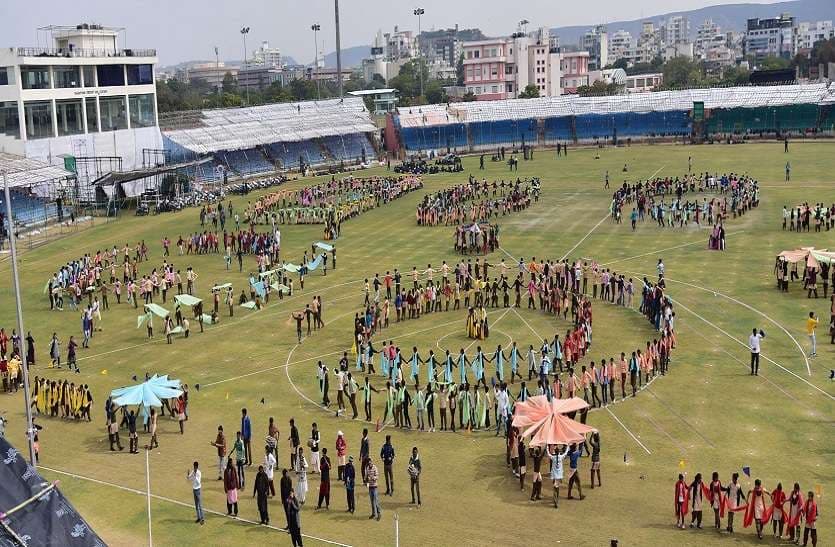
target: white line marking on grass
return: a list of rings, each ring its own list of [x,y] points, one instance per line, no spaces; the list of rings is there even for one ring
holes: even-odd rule
[[[690,283],[664,277],[666,281],[677,283],[701,290],[705,292],[711,292],[744,307],[749,310],[761,316],[779,328],[794,342],[804,359],[808,374],[811,378],[812,375],[808,357],[800,344],[792,334],[770,316],[751,306],[735,298],[715,290]]]
[[[665,436],[683,453],[687,453],[688,449],[684,446],[668,432],[660,426],[660,424],[647,413],[642,413],[642,418],[647,420],[661,433]]]
[[[499,250],[500,250],[503,252],[509,257],[515,261],[516,259],[515,257],[503,248],[504,247],[499,246]]]
[[[652,453],[625,425],[608,407],[604,407],[607,411],[615,420],[633,439],[648,455],[651,455]]]
[[[712,448],[717,448],[714,444],[695,427],[656,394],[648,386],[645,390],[657,400],[661,405],[684,423]]]
[[[146,459],[146,484],[148,525],[149,547],[153,547],[152,530],[151,496],[149,455],[151,451],[147,450],[145,451]]]
[[[73,478],[90,482],[97,484],[114,488],[139,495],[146,496],[148,493],[144,491],[109,482],[86,476],[80,475],[57,469],[44,466],[39,466],[44,470]],[[249,524],[258,525],[255,521],[240,517],[233,518],[225,513],[203,507],[205,512],[231,520],[238,521]],[[152,498],[189,508],[193,508],[193,504],[170,498],[154,494],[150,494]],[[351,547],[351,545],[309,535],[302,533],[302,537],[340,547]],[[263,527],[286,534],[290,532],[271,525],[263,525]]]
[[[695,241],[661,249],[655,250],[645,253],[625,258],[614,260],[609,262],[601,263],[601,266],[607,266],[611,264],[628,261],[639,258],[672,250],[705,243],[701,238],[699,241]],[[728,235],[734,235],[745,232],[745,230],[735,231],[727,234]]]
[[[612,216],[608,213],[593,227],[570,249],[560,258],[560,261],[564,260],[572,252],[584,241],[604,222]]]
[[[522,316],[523,315],[519,314],[515,307],[513,310],[514,312],[522,321],[534,334],[537,338],[538,339],[540,335],[537,332]]]
[[[739,344],[747,348],[747,344],[736,338],[723,329],[692,310],[677,300],[671,299],[674,303],[703,321],[729,338]],[[835,400],[835,397],[792,371],[766,356],[761,354],[764,359],[776,366],[785,372],[797,378],[815,390],[826,396],[831,400]]]

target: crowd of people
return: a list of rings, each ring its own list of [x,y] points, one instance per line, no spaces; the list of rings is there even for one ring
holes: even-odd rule
[[[390,435],[386,435],[377,459],[372,451],[372,440],[366,427],[357,444],[352,446],[342,431],[337,431],[332,445],[325,446],[322,431],[314,421],[307,436],[303,436],[294,418],[290,418],[286,435],[282,436],[275,418],[269,417],[262,449],[253,449],[253,416],[244,408],[241,412],[241,422],[233,440],[228,440],[223,425],[219,425],[215,436],[209,443],[214,450],[213,462],[229,516],[237,518],[242,497],[251,490],[259,515],[259,524],[268,525],[275,521],[273,500],[277,499],[294,546],[303,544],[300,513],[307,504],[313,476],[318,476],[318,488],[314,489],[310,505],[315,505],[315,510],[330,510],[332,489],[341,483],[347,513],[354,514],[357,510],[356,492],[360,486],[367,490],[371,519],[381,520],[381,496],[395,497],[395,462],[403,461],[409,479],[412,505],[422,506],[420,485],[423,466],[418,447],[414,445],[406,458],[398,458]],[[185,475],[193,490],[196,518],[195,522],[202,525],[205,521],[203,502],[204,467],[196,460]],[[282,467],[279,444],[283,438],[287,441],[288,458]],[[251,467],[257,468],[253,479],[247,482]],[[384,480],[385,492],[378,491]]]
[[[506,181],[488,183],[486,179],[479,181],[470,174],[468,183],[458,185],[426,195],[416,208],[416,221],[419,226],[451,225],[456,226],[466,223],[486,223],[495,218],[526,209],[533,203],[538,202],[541,190],[541,182],[536,178],[504,182]]]
[[[713,472],[709,483],[705,483],[701,473],[697,473],[689,484],[685,479],[685,474],[680,474],[674,488],[674,505],[678,529],[687,528],[686,515],[691,512],[689,527],[701,529],[705,506],[713,511],[715,530],[722,531],[722,518],[727,517],[725,530],[733,535],[734,531],[735,512],[743,513],[743,527],[754,525],[758,539],[762,539],[770,522],[774,539],[785,538],[799,546],[801,539],[801,524],[803,524],[802,545],[807,546],[811,535],[812,546],[817,546],[817,535],[816,524],[819,514],[815,493],[810,490],[804,495],[798,483],[794,483],[791,492],[784,491],[782,484],[778,482],[774,490],[768,491],[759,479],[755,479],[752,487],[745,488],[740,482],[739,473],[733,473],[729,484],[723,485],[717,472]]]
[[[812,219],[814,219],[814,232],[820,232],[824,229],[829,232],[835,225],[835,202],[828,207],[823,202],[810,205],[807,201],[789,209],[784,204],[782,214],[782,229],[787,230],[801,232],[810,232]]]
[[[621,224],[624,210],[631,205],[630,222],[632,229],[636,229],[637,223],[650,219],[659,227],[686,227],[692,224],[721,227],[729,216],[734,218],[759,205],[759,183],[748,175],[728,174],[720,176],[705,173],[700,175],[688,174],[681,177],[670,177],[656,178],[631,184],[625,182],[613,193],[610,210],[613,221]],[[697,194],[716,194],[711,196],[703,195],[700,200]]]
[[[561,398],[580,393],[594,407],[616,401],[616,386],[619,379],[621,397],[633,396],[657,374],[665,374],[676,342],[673,305],[665,293],[663,262],[659,262],[659,282],[654,284],[644,279],[639,310],[660,335],[634,351],[580,366],[580,360],[586,357],[592,341],[592,300],[598,298],[613,304],[632,307],[632,299],[623,276],[590,262],[538,261],[534,258],[517,266],[494,265],[503,271],[500,277],[489,278],[487,261],[461,262],[451,269],[445,262],[438,271],[429,264],[425,270],[412,269],[412,288],[405,287],[399,270],[366,281],[363,311],[355,315],[351,359],[347,351],[332,369],[320,360],[315,367],[323,407],[331,407],[331,385],[335,383],[337,416],[351,406],[352,418],[358,418],[357,398],[362,401],[366,421],[373,422],[373,394],[382,392],[384,400],[383,422],[392,417],[397,427],[412,428],[409,409],[413,405],[418,415],[417,427],[434,429],[435,400],[441,415],[441,430],[446,429],[446,409],[459,409],[459,427],[481,428],[490,423],[489,408],[493,408],[494,425],[511,410],[511,402],[530,396],[526,383],[537,377],[536,393]],[[375,348],[375,339],[387,326],[393,296],[397,322],[450,310],[468,310],[466,332],[474,344],[489,337],[487,308],[511,307],[510,288],[515,291],[514,307],[521,307],[524,290],[528,309],[538,309],[566,320],[570,311],[572,325],[561,340],[558,333],[535,349],[533,343],[524,351],[513,342],[509,348],[490,351],[478,346],[472,355],[465,351],[437,353],[432,349],[422,356],[415,346],[408,357],[394,343],[383,341]],[[385,387],[371,384],[379,358],[379,374],[385,379]],[[509,385],[522,380],[519,394],[510,394],[506,367],[510,369]],[[516,268],[520,269],[512,286],[504,273]],[[527,362],[527,381],[520,370]],[[454,417],[450,416],[450,428],[456,427]],[[421,387],[422,369],[427,375]]]
[[[499,228],[498,224],[478,223],[463,224],[456,227],[454,234],[454,248],[456,252],[463,255],[474,254],[480,254],[485,255],[493,252],[499,248]]]

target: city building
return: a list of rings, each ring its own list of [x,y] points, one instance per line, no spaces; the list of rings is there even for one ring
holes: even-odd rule
[[[74,26],[51,26],[37,29],[51,38],[52,45],[45,47],[8,47],[0,49],[0,151],[21,155],[51,163],[58,163],[61,155],[86,156],[118,156],[124,158],[123,168],[130,168],[142,161],[142,148],[161,148],[161,139],[158,127],[155,78],[156,51],[152,49],[126,49],[118,47],[119,36],[123,29],[90,24],[81,24]]]
[[[490,100],[516,98],[530,85],[536,86],[540,96],[554,96],[575,92],[577,88],[588,83],[589,61],[590,55],[588,51],[568,52],[552,46],[553,42],[548,29],[543,27],[527,34],[518,32],[509,37],[494,38],[464,43],[464,86],[480,100]]]
[[[475,41],[482,40],[486,38],[479,28],[459,29],[457,23],[454,28],[426,31],[422,31],[418,37],[418,45],[420,53],[430,64],[442,60],[450,66],[456,66],[462,52],[462,43],[466,41]]]
[[[289,84],[288,73],[279,67],[268,65],[257,65],[241,69],[237,73],[236,77],[238,87],[242,90],[262,90],[276,83],[281,86]]]
[[[260,48],[253,51],[252,58],[248,64],[253,65],[261,65],[269,67],[282,67],[282,59],[280,51],[278,48],[270,48],[268,41],[263,41]]]
[[[709,48],[714,46],[717,37],[721,37],[722,44],[724,41],[724,35],[722,34],[720,26],[710,19],[706,19],[696,30],[696,38],[694,42],[694,55],[698,58],[704,58]]]
[[[627,93],[649,92],[654,90],[663,83],[663,73],[647,73],[645,74],[641,74],[627,75],[625,80],[624,87]]]
[[[623,30],[618,30],[609,37],[608,61],[612,62],[625,57],[627,52],[633,49],[633,38],[630,32]]]
[[[327,67],[323,68],[316,68],[311,66],[307,66],[305,72],[305,78],[309,80],[317,81],[336,81],[338,72],[336,68]],[[349,68],[343,68],[341,72],[343,82],[349,81],[353,76],[353,69]]]
[[[354,91],[349,92],[348,95],[358,96],[363,98],[370,97],[373,102],[374,107],[372,111],[373,115],[381,115],[392,112],[396,109],[398,100],[397,93],[397,89],[390,88],[388,89],[374,89]]]
[[[364,81],[369,82],[376,76],[381,76],[386,82],[397,76],[403,66],[417,56],[418,49],[412,31],[400,31],[396,25],[393,33],[383,34],[382,30],[378,30],[371,48],[369,57],[362,59],[361,70]]]
[[[589,70],[599,70],[608,65],[609,47],[609,43],[608,34],[605,25],[599,25],[583,34],[579,42],[580,50],[589,52]]]
[[[560,73],[559,84],[560,94],[571,94],[576,93],[577,89],[582,86],[589,85],[589,67],[590,57],[589,52],[582,51],[580,52],[559,53],[555,54],[559,63]]]
[[[662,58],[665,62],[671,59],[676,58],[683,57],[692,59],[694,56],[694,44],[691,42],[678,42],[676,43],[666,44],[662,53]]]
[[[748,19],[744,44],[745,50],[745,55],[761,59],[768,56],[775,56],[788,59],[794,56],[796,50],[795,37],[795,18],[787,14],[782,14],[778,17],[762,19],[756,18]]]
[[[190,82],[196,80],[200,80],[212,87],[218,90],[222,89],[224,79],[226,78],[227,74],[231,76],[232,80],[237,83],[239,68],[237,67],[226,66],[224,62],[207,62],[205,63],[197,63],[190,66],[185,70],[185,79]]]
[[[667,46],[690,42],[689,36],[690,32],[690,27],[689,18],[682,16],[672,16],[665,20],[661,28],[662,32],[661,41]]]
[[[835,29],[833,29],[833,23],[830,19],[825,21],[819,21],[812,23],[806,22],[802,22],[797,25],[796,42],[796,47],[798,50],[803,49],[812,49],[817,42],[826,40],[835,37]]]

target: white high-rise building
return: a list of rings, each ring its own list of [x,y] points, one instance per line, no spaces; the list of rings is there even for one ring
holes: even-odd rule
[[[630,32],[623,30],[618,30],[611,35],[609,41],[609,48],[608,57],[611,61],[615,61],[626,56],[626,53],[633,48],[633,38]]]
[[[796,44],[797,49],[809,49],[813,48],[815,43],[829,39],[835,36],[835,29],[831,20],[808,22],[802,22],[797,25]]]
[[[604,66],[608,65],[609,45],[609,37],[605,25],[598,25],[584,34],[580,40],[580,50],[589,52],[589,70],[601,70]]]
[[[665,45],[670,46],[689,42],[690,27],[689,18],[682,16],[674,16],[668,18],[663,25],[664,32],[662,38]]]
[[[48,47],[7,47],[0,50],[0,150],[57,164],[61,155],[108,156],[121,156],[123,169],[129,169],[142,164],[142,148],[162,148],[158,125],[155,80],[154,73],[157,55],[154,49],[127,49],[119,47],[118,40],[121,29],[89,24],[74,26],[51,26],[37,29],[51,37],[52,45]]]
[[[694,44],[694,53],[696,57],[703,58],[712,43],[713,44],[716,40],[716,36],[722,36],[722,40],[724,43],[724,38],[722,34],[720,26],[710,19],[706,19],[696,30],[696,38]]]
[[[263,41],[260,48],[253,51],[252,60],[251,64],[277,68],[282,67],[282,60],[280,50],[277,48],[270,48],[268,41]]]

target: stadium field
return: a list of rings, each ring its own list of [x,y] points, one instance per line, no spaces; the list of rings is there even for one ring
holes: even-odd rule
[[[382,520],[369,522],[368,490],[357,484],[357,513],[346,513],[345,491],[332,472],[331,510],[314,510],[320,480],[313,474],[301,521],[306,544],[395,545],[395,514],[402,545],[604,545],[616,537],[622,545],[729,545],[758,542],[752,528],[742,528],[740,515],[734,536],[712,530],[712,512],[706,506],[704,530],[679,530],[674,527],[673,488],[678,472],[709,477],[716,470],[725,484],[732,474],[750,466],[751,478],[741,476],[745,490],[759,477],[770,492],[780,480],[787,491],[795,482],[820,494],[819,538],[825,546],[835,533],[828,500],[834,493],[832,458],[835,448],[835,387],[830,380],[835,351],[828,338],[829,299],[807,299],[796,281],[787,294],[778,292],[772,270],[777,252],[804,246],[835,248],[835,231],[800,233],[781,230],[782,206],[835,201],[835,145],[828,142],[793,142],[787,155],[781,143],[690,146],[654,145],[602,149],[570,149],[567,158],[542,149],[510,175],[505,163],[486,161],[486,170],[478,171],[478,157],[464,158],[464,173],[424,176],[424,188],[344,223],[337,247],[337,269],[307,275],[304,289],[257,312],[239,308],[202,334],[193,321],[190,337],[167,345],[161,333],[148,342],[131,306],[112,303],[89,347],[79,353],[80,374],[47,369],[48,340],[57,331],[65,345],[71,333],[80,339],[80,317],[75,311],[51,312],[42,288],[57,267],[86,253],[145,240],[152,264],[163,263],[161,240],[200,230],[197,208],[145,218],[129,214],[21,254],[24,320],[36,340],[37,362],[30,374],[90,384],[94,399],[92,423],[39,417],[42,473],[55,480],[96,531],[111,545],[143,545],[149,537],[145,454],[109,451],[103,409],[109,391],[147,373],[169,374],[191,386],[184,436],[167,416],[160,420],[159,448],[149,451],[151,531],[154,545],[290,544],[279,500],[270,500],[271,528],[257,526],[258,515],[251,489],[256,467],[248,468],[238,521],[227,517],[222,482],[215,480],[216,452],[210,444],[221,424],[231,445],[244,406],[252,416],[254,464],[262,460],[268,418],[274,416],[280,431],[278,470],[289,466],[288,421],[294,417],[304,442],[316,421],[335,464],[336,430],[342,430],[356,461],[363,426],[371,428],[371,452],[377,462],[384,435],[391,434],[396,453],[393,497],[381,496]],[[492,180],[539,177],[543,183],[540,201],[524,211],[498,219],[501,249],[486,257],[492,263],[539,257],[594,260],[639,282],[644,275],[653,280],[659,257],[666,263],[667,290],[675,302],[678,345],[669,372],[632,398],[589,414],[588,423],[601,431],[602,488],[589,489],[589,457],[580,461],[584,500],[562,500],[558,511],[549,502],[551,487],[546,475],[542,502],[530,502],[532,462],[524,492],[506,466],[504,443],[491,432],[456,433],[403,431],[339,417],[317,405],[316,361],[335,366],[342,352],[351,350],[354,315],[363,305],[363,280],[396,268],[403,272],[457,262],[451,227],[416,227],[415,207],[425,193],[465,182],[469,173]],[[612,186],[653,176],[681,176],[687,172],[689,155],[695,172],[746,173],[760,181],[760,206],[726,223],[727,251],[707,251],[709,227],[661,228],[645,221],[632,233],[627,217],[619,226],[608,217],[611,192],[602,187],[607,169]],[[657,336],[638,312],[594,300],[594,342],[586,360],[616,357]],[[415,345],[425,357],[429,349],[468,347],[464,311],[448,311],[390,325],[378,339],[394,339],[407,357]],[[491,338],[480,342],[488,351],[515,341],[524,349],[569,328],[567,322],[524,308],[490,310]],[[222,254],[175,256],[171,258],[181,270],[192,265],[198,273],[197,294],[208,302],[210,285],[231,281],[238,296],[256,262],[245,257],[243,273],[226,270]],[[282,257],[295,263],[322,235],[321,225],[282,226]],[[316,295],[323,299],[325,327],[297,345],[292,314]],[[24,394],[0,394],[0,407],[8,417],[7,437],[24,452]],[[0,324],[9,332],[16,325],[8,255],[0,255]],[[203,470],[203,504],[210,512],[203,527],[195,524],[187,472],[195,459]],[[421,449],[423,506],[409,505],[408,455],[414,445]],[[760,377],[749,376],[747,340],[753,326],[765,330]],[[809,359],[805,320],[810,310],[820,318],[818,357]],[[231,198],[238,211],[258,195]],[[382,414],[383,395],[374,395],[374,420]],[[316,183],[316,178],[288,182],[290,188]],[[785,162],[792,162],[792,182],[784,182]],[[776,544],[768,526],[763,544]]]

